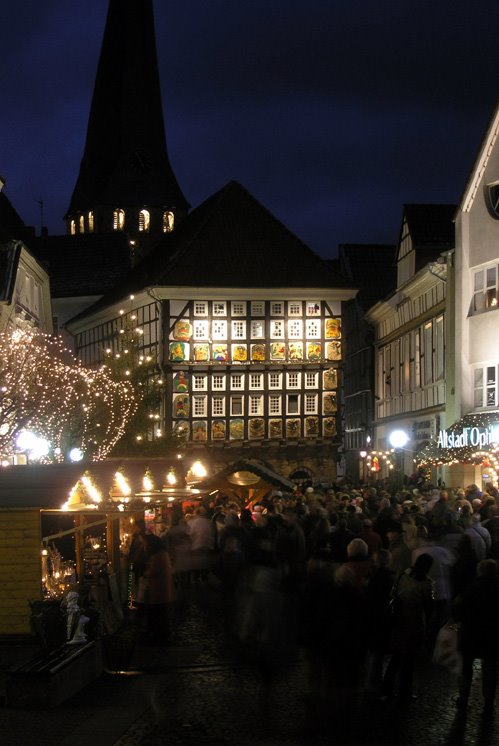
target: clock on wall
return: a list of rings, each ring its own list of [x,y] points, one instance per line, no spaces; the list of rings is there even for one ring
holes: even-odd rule
[[[486,188],[486,197],[490,213],[496,218],[499,219],[499,180],[488,184]]]
[[[152,159],[150,155],[146,150],[142,149],[136,149],[131,155],[129,159],[129,163],[130,167],[134,172],[139,173],[144,173],[150,170],[152,163]]]

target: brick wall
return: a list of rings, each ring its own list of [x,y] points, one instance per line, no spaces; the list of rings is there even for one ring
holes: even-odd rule
[[[0,635],[20,635],[30,633],[30,613],[29,600],[41,599],[41,529],[40,510],[21,510],[0,510]]]

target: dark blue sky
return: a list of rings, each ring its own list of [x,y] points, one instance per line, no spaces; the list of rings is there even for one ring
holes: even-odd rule
[[[313,0],[155,0],[158,51],[170,158],[183,192],[194,207],[232,178],[238,180],[305,242],[324,256],[332,256],[340,242],[396,242],[404,202],[458,202],[498,96],[499,44],[499,2],[492,0]],[[45,222],[52,233],[64,233],[63,217],[78,173],[108,0],[18,0],[0,7],[0,173],[6,181],[5,192],[26,222],[40,227],[39,197],[45,202]]]

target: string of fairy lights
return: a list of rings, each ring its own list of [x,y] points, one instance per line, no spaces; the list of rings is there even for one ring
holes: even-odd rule
[[[103,365],[95,369],[85,368],[65,345],[62,338],[30,330],[18,329],[14,331],[0,333],[0,455],[3,462],[14,455],[16,447],[16,438],[21,432],[29,430],[50,444],[49,450],[40,459],[41,463],[64,461],[71,446],[77,445],[87,459],[96,461],[104,459],[123,435],[137,408],[137,393],[128,381],[116,381],[109,368]]]
[[[437,437],[433,438],[417,455],[416,464],[423,466],[431,466],[435,467],[460,463],[473,463],[492,468],[499,474],[499,412],[468,413],[463,419],[446,430],[447,436],[462,432],[464,424],[468,429],[476,428],[479,432],[491,431],[490,441],[486,447],[480,449],[469,437],[467,443],[458,447],[439,447]]]

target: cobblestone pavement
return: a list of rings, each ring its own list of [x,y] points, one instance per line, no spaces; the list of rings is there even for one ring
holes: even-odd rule
[[[453,702],[456,695],[455,682],[445,670],[432,664],[427,655],[420,658],[417,673],[418,700],[405,705],[397,703],[384,704],[350,696],[340,701],[316,703],[308,697],[309,685],[305,657],[299,654],[280,669],[269,687],[264,687],[256,661],[240,656],[224,634],[224,617],[216,586],[191,589],[179,603],[175,615],[175,639],[169,648],[137,648],[128,675],[105,674],[98,681],[55,709],[50,711],[0,709],[0,743],[5,746],[160,746],[321,746],[337,744],[341,746],[490,746],[499,744],[499,701],[495,719],[483,719],[478,666],[466,718],[457,714]]]

